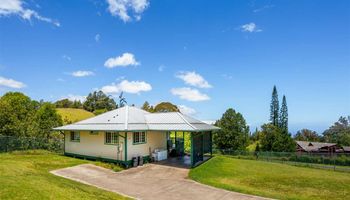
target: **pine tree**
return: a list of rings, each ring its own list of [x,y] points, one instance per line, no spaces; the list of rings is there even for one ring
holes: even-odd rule
[[[275,126],[278,126],[279,124],[279,103],[277,90],[275,85],[273,88],[271,103],[270,106],[270,119],[271,123]]]
[[[280,119],[280,127],[282,131],[287,132],[288,132],[288,111],[286,98],[287,97],[283,96],[282,105],[281,104]]]

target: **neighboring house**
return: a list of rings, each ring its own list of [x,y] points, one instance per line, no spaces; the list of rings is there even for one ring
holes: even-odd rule
[[[300,141],[296,141],[297,145],[297,152],[301,152],[316,153],[335,153],[343,150],[341,149],[343,148],[339,147],[336,143],[326,143],[316,142]]]
[[[132,158],[136,156],[143,156],[144,159],[149,159],[153,152],[158,149],[169,150],[170,132],[185,132],[189,134],[191,142],[190,165],[193,167],[204,160],[204,154],[212,152],[212,131],[220,128],[218,128],[178,112],[158,113],[150,113],[135,107],[126,106],[113,110],[97,116],[72,124],[54,128],[64,134],[65,141],[64,148],[65,155],[79,157],[94,159],[99,159],[123,164],[127,166],[131,166]]]
[[[350,153],[350,146],[344,146],[342,147],[344,152],[345,153]]]

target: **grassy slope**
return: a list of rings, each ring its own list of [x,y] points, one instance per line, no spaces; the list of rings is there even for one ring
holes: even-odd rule
[[[94,114],[85,110],[81,109],[67,108],[57,108],[58,115],[59,114],[60,114],[62,118],[65,122],[69,121],[72,123],[89,118],[94,116]],[[68,120],[65,120],[66,119]]]
[[[282,164],[251,160],[242,160],[221,156],[217,156],[200,166],[190,171],[190,177],[195,180],[202,183],[229,190],[250,194],[274,198],[283,199],[346,199],[350,197],[350,174],[346,173],[323,170],[291,166]]]
[[[49,171],[90,162],[82,160],[66,157],[44,151],[30,151],[28,152],[0,153],[0,199],[4,200],[9,199],[34,199],[38,200],[43,199],[126,199],[125,197],[90,186],[86,185],[63,178],[50,174]]]

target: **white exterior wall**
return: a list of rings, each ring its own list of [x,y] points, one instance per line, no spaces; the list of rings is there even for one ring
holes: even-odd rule
[[[70,141],[70,131],[65,131],[65,152],[69,153],[82,155],[85,156],[89,156],[105,158],[124,161],[125,150],[124,139],[125,138],[119,137],[119,152],[118,149],[118,145],[109,145],[104,143],[105,139],[105,132],[100,131],[97,135],[93,135],[88,132],[90,131],[80,131],[80,142],[76,142]],[[146,134],[146,143],[140,144],[133,144],[133,133],[128,131],[127,136],[127,160],[131,160],[135,156],[147,156],[156,149],[166,149],[166,132],[154,131],[147,131]],[[120,132],[120,135],[124,136],[126,134],[124,132]]]
[[[150,151],[152,152],[156,149],[166,149],[167,142],[166,137],[166,132],[156,131],[147,131],[146,134],[146,143],[138,144],[133,144],[133,133],[131,132],[128,133],[127,142],[128,150],[127,148],[128,160],[130,160],[135,156],[148,156],[150,155]]]
[[[109,145],[104,143],[105,137],[105,133],[100,131],[97,135],[93,135],[88,132],[90,131],[80,131],[80,142],[76,142],[70,141],[70,131],[66,131],[65,134],[65,152],[87,156],[89,156],[105,158],[117,160],[123,160],[124,156],[123,152],[118,152],[118,145]],[[120,142],[122,138],[119,138],[119,142]]]

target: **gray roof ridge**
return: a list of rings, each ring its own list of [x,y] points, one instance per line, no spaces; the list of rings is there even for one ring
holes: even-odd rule
[[[189,126],[195,130],[198,129],[190,123],[183,117],[181,113],[177,112],[176,112]]]

